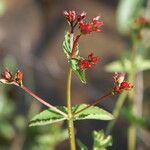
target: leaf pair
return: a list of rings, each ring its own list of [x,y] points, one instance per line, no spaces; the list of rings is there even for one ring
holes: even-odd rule
[[[31,120],[29,125],[32,126],[45,125],[50,124],[61,121],[67,120],[68,118],[61,115],[54,111],[50,109],[46,109],[48,110],[45,110],[37,115]],[[88,119],[105,120],[111,120],[115,118],[108,112],[96,106],[93,106],[77,114],[73,117],[73,120],[83,120]],[[88,106],[86,105],[88,104],[79,104],[81,105],[77,105],[73,107],[72,108],[73,114],[77,113],[78,112],[82,109]],[[65,113],[67,113],[67,108],[63,106],[61,107],[56,107]]]

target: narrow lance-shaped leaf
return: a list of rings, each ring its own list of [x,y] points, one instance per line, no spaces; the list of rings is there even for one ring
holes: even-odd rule
[[[65,55],[66,53],[67,58],[70,58],[71,53],[70,44],[70,37],[69,32],[66,32],[63,43],[63,48]]]
[[[49,109],[43,111],[32,118],[29,124],[29,126],[34,126],[45,125],[50,124],[61,121],[66,120],[67,118],[60,114],[54,111],[49,108]],[[66,114],[66,108],[64,107],[56,107],[62,111],[64,111]]]
[[[65,37],[63,43],[63,48],[64,52],[66,55],[68,59],[68,62],[70,66],[74,72],[78,77],[81,81],[82,83],[86,83],[85,72],[85,71],[80,69],[79,66],[78,60],[80,59],[79,52],[79,47],[78,43],[77,45],[74,58],[71,58],[71,54],[70,43],[70,37],[69,32],[66,32]]]
[[[69,59],[68,62],[73,70],[75,74],[76,74],[81,81],[82,83],[86,83],[86,81],[85,70],[82,70],[80,69],[78,59],[76,59],[72,58],[74,59]]]
[[[77,105],[72,108],[74,114],[76,113],[78,113],[74,116],[74,120],[80,120],[89,119],[104,120],[110,120],[114,119],[113,115],[108,112],[107,111],[100,108],[96,106],[93,106],[79,113],[76,112],[78,112],[88,106],[87,104],[80,104],[82,105]]]

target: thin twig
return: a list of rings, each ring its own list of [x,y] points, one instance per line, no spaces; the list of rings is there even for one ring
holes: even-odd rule
[[[33,97],[40,102],[46,106],[57,112],[62,115],[66,117],[68,116],[63,112],[58,109],[54,106],[50,104],[35,94],[29,89],[25,86],[23,86],[25,85],[21,86],[21,88]]]
[[[100,103],[101,102],[112,95],[112,92],[110,92],[105,95],[101,97],[91,104],[82,109],[72,115],[74,116],[89,108]]]

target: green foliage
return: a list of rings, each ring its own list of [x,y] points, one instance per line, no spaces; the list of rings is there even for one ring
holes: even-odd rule
[[[49,109],[43,111],[32,118],[29,125],[30,126],[44,125],[51,124],[53,123],[62,121],[68,119],[66,118],[62,115],[49,108]],[[65,111],[66,111],[66,108],[64,107],[57,107],[57,108],[62,110]]]
[[[106,65],[105,69],[107,70],[105,71],[112,72],[129,72],[132,68],[132,63],[129,59],[125,58],[123,58],[123,59],[119,61],[120,60],[109,63],[111,64]]]
[[[134,60],[130,60],[126,58],[125,58],[119,61],[120,60],[112,62],[105,67],[106,71],[110,72],[114,72],[118,71],[123,72],[130,72],[132,70],[141,71],[149,70],[150,68],[150,60],[142,58],[141,54],[140,56],[139,54],[135,59],[134,64],[132,61]]]
[[[94,141],[93,150],[100,150],[105,148],[109,146],[112,146],[112,137],[110,135],[106,136],[105,135],[103,130],[99,130],[101,131],[94,131],[93,133],[93,137]]]
[[[93,106],[83,111],[78,114],[77,113],[74,117],[74,120],[82,120],[89,119],[104,120],[111,120],[115,118],[108,112],[96,106]],[[72,110],[73,110],[73,113],[75,113],[88,106],[87,104],[82,104],[74,106]]]
[[[69,59],[68,62],[75,73],[81,81],[82,83],[86,83],[86,81],[85,70],[81,70],[79,66],[79,65],[78,61],[79,63],[78,59],[76,59],[72,58],[74,59]]]
[[[77,140],[77,143],[80,149],[81,150],[87,150],[89,149],[85,146],[87,145],[85,145],[79,140]]]
[[[147,119],[143,117],[139,117],[135,115],[132,111],[130,107],[126,108],[123,108],[123,113],[124,117],[128,120],[129,123],[136,125],[140,127],[149,127],[150,125],[150,119]]]
[[[67,119],[67,118],[51,109],[46,109],[48,110],[45,110],[33,117],[30,122],[29,126],[37,126],[51,124],[53,123],[62,121]],[[91,107],[86,110],[85,110],[74,116],[74,120],[82,120],[89,119],[106,120],[111,120],[115,118],[108,112],[96,106],[93,106]],[[79,104],[81,105],[77,105],[73,107],[72,108],[73,113],[75,113],[88,106],[89,105],[83,104]],[[63,106],[61,107],[57,107],[57,108],[66,113],[67,113],[67,108]]]
[[[35,150],[53,150],[57,149],[55,148],[57,144],[67,139],[68,137],[68,131],[67,129],[63,129],[62,124],[63,126],[63,122],[58,122],[60,123],[55,123],[50,126],[45,126],[43,129],[43,126],[37,126],[33,128],[29,128],[28,131],[29,131],[28,138],[28,145],[26,145],[26,149]]]
[[[142,58],[142,57],[143,56],[139,55],[136,57],[135,64],[138,71],[142,71],[149,70],[150,68],[150,60]]]
[[[79,55],[79,48],[77,44],[76,51],[74,58],[71,58],[71,54],[70,43],[70,37],[69,32],[66,32],[63,44],[63,49],[65,54],[66,54],[68,61],[69,64],[72,69],[77,76],[81,81],[82,83],[86,83],[85,70],[81,70],[79,66],[79,60],[81,57]]]
[[[63,46],[64,53],[66,54],[67,58],[70,58],[71,53],[70,44],[70,37],[69,32],[66,32],[64,37]]]
[[[107,147],[112,146],[112,136],[108,135],[108,136],[105,135],[103,130],[99,130],[101,131],[93,131],[93,138],[94,142],[93,140],[93,146],[92,150],[105,150],[106,148]],[[88,150],[88,149],[79,139],[77,142],[80,148],[80,150]]]

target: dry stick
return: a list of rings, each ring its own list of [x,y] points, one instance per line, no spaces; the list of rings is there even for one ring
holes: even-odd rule
[[[21,88],[33,97],[40,102],[46,106],[57,112],[62,115],[66,117],[68,116],[63,112],[58,109],[54,106],[48,103],[41,98],[35,94],[29,89],[25,86],[24,85],[19,87],[21,87]]]
[[[87,109],[103,101],[104,100],[106,99],[104,98],[110,97],[112,94],[112,92],[110,92],[105,95],[96,100],[95,102],[89,105],[75,113],[72,115],[74,116]]]

